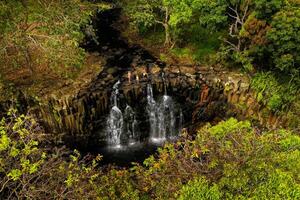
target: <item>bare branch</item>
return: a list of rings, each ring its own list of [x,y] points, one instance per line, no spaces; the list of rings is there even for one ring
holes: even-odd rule
[[[166,24],[164,22],[157,20],[155,20],[155,22],[164,26]]]

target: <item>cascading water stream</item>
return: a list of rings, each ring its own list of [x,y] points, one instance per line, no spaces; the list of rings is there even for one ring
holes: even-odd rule
[[[158,125],[157,108],[157,104],[155,100],[154,101],[152,85],[150,84],[148,84],[147,87],[147,104],[148,102],[147,109],[149,119],[150,129],[150,137],[153,139],[157,138],[161,138],[158,131]]]
[[[118,80],[113,86],[113,91],[111,97],[111,102],[113,102],[113,106],[117,106],[118,102],[119,89],[120,81]]]
[[[164,88],[164,93],[161,103],[160,101],[159,112],[159,120],[158,118],[159,124],[159,131],[162,133],[159,135],[164,135],[166,138],[167,134],[169,139],[170,137],[170,139],[177,136],[177,133],[175,132],[176,120],[174,113],[175,109],[175,106],[173,100],[170,96],[167,95],[167,87],[166,83],[165,76],[164,72],[162,72],[162,77]]]
[[[176,135],[175,130],[175,123],[174,108],[174,104],[172,98],[166,95],[164,95],[159,105],[158,110],[158,126],[159,138],[164,139],[169,138]]]
[[[134,111],[133,110],[128,104],[124,110],[124,114],[118,106],[118,100],[120,80],[113,86],[113,91],[111,97],[112,106],[107,122],[107,136],[108,144],[112,146],[113,147],[121,147],[121,144],[124,143],[124,140],[128,142],[130,144],[134,144],[138,138],[137,129],[137,122]]]
[[[175,139],[181,131],[182,127],[183,119],[183,115],[181,109],[176,111],[175,103],[171,97],[167,95],[166,87],[164,85],[165,90],[164,94],[161,99],[157,103],[154,98],[152,85],[148,83],[147,88],[147,106],[146,108],[149,119],[150,142],[159,143],[163,142],[168,139]],[[111,95],[111,99],[112,106],[108,117],[107,124],[107,138],[108,144],[112,147],[121,147],[122,144],[127,144],[131,145],[140,139],[139,138],[137,128],[138,125],[135,114],[131,106],[127,105],[123,113],[118,104],[120,100],[119,99],[119,89],[120,81],[119,81],[113,85],[113,90]],[[179,114],[176,119],[175,113]]]
[[[167,95],[165,90],[165,94],[159,103],[158,103],[154,100],[153,93],[152,85],[148,83],[147,88],[147,103],[148,101],[147,110],[149,119],[150,127],[150,140],[154,142],[162,142],[164,141],[168,138],[172,138],[177,136],[177,134],[175,130],[176,128],[176,120],[174,112],[175,108],[174,103],[171,97]]]
[[[123,130],[123,124],[124,124],[122,111],[119,109],[118,104],[118,97],[119,91],[118,86],[119,88],[120,81],[118,81],[113,87],[113,91],[111,97],[111,102],[113,102],[112,106],[107,122],[107,139],[109,144],[116,147],[120,146],[121,142],[121,137]]]

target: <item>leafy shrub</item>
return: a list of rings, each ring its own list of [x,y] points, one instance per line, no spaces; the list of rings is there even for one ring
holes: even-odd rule
[[[216,200],[221,199],[221,193],[219,190],[217,185],[210,186],[205,178],[198,178],[194,180],[189,182],[184,186],[182,188],[179,192],[180,196],[179,194],[178,200],[192,200],[190,199],[197,200]]]
[[[46,158],[46,154],[38,149],[38,142],[36,139],[32,139],[37,136],[39,128],[36,122],[23,115],[19,116],[16,116],[13,111],[8,113],[8,119],[1,119],[0,130],[1,137],[0,140],[0,171],[2,179],[1,189],[5,192],[12,194],[16,190],[28,183],[32,176],[38,172],[44,163]]]
[[[257,73],[253,78],[251,84],[252,88],[256,90],[257,94],[257,100],[262,103],[266,105],[271,111],[276,112],[286,111],[289,107],[292,102],[296,99],[297,95],[298,87],[295,83],[291,83],[287,84],[284,79],[282,79],[279,81],[275,74],[274,74],[270,72],[265,73],[261,72],[263,73]]]
[[[257,186],[256,190],[251,194],[251,198],[254,199],[300,199],[300,184],[297,183],[293,177],[289,173],[281,171],[282,170],[274,170],[276,171],[272,173],[267,176],[265,181]]]
[[[96,184],[94,184],[94,187],[98,197],[100,197],[104,200],[117,200],[121,199],[126,200],[137,200],[141,198],[139,198],[140,192],[137,190],[133,175],[129,170],[118,170],[113,168],[107,171],[107,173],[103,173],[99,176]]]
[[[7,199],[19,198],[24,199],[78,199],[85,195],[92,197],[96,195],[91,184],[99,174],[94,170],[96,165],[96,160],[89,165],[87,165],[85,160],[81,159],[78,152],[71,153],[63,149],[54,149],[50,155],[46,150],[40,147],[41,137],[44,133],[36,121],[31,117],[23,115],[18,115],[13,110],[8,113],[7,117],[2,119],[0,125],[0,199]],[[69,155],[69,161],[62,159]]]
[[[285,73],[289,74],[293,77],[299,77],[300,73],[300,58],[298,54],[300,41],[299,37],[297,33],[300,29],[300,7],[286,7],[286,8],[275,14],[272,19],[271,26],[272,28],[267,32],[267,37],[269,41],[268,49],[272,56],[271,57],[276,68]]]
[[[183,139],[175,144],[167,144],[164,148],[160,149],[157,157],[152,156],[144,161],[144,167],[137,165],[133,169],[137,177],[138,187],[142,194],[146,194],[153,199],[196,199],[263,199],[267,197],[274,199],[299,199],[299,175],[300,169],[299,160],[300,156],[299,145],[300,137],[292,132],[282,130],[260,133],[258,129],[252,128],[249,122],[245,121],[240,122],[235,119],[229,119],[228,121],[222,122],[215,126],[207,126],[199,130],[196,139],[190,140],[186,134]]]

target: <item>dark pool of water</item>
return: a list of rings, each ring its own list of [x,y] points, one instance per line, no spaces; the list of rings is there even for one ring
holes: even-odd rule
[[[156,152],[158,148],[163,146],[163,142],[156,142],[146,141],[144,142],[138,142],[129,144],[125,146],[120,145],[116,146],[107,146],[96,149],[95,148],[96,152],[103,156],[102,162],[100,163],[104,165],[109,164],[114,164],[118,166],[125,167],[132,166],[132,163],[141,163],[147,158],[151,155],[152,155]]]

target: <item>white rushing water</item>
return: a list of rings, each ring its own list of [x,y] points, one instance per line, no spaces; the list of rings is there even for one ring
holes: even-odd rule
[[[123,130],[123,123],[124,123],[123,119],[123,115],[121,110],[119,109],[118,104],[118,99],[119,91],[118,86],[119,88],[120,81],[119,81],[113,85],[113,91],[111,97],[112,106],[107,122],[107,135],[108,143],[111,145],[115,146],[119,146],[121,143],[121,137]]]
[[[148,103],[147,107],[147,111],[149,119],[150,129],[150,137],[153,138],[161,138],[161,136],[159,136],[158,129],[158,123],[157,108],[157,104],[155,100],[154,101],[152,85],[148,84],[147,87],[147,103]]]
[[[110,145],[117,146],[121,144],[121,137],[123,130],[123,115],[121,111],[117,106],[113,106],[110,112],[109,117],[107,123],[108,138],[108,142]]]
[[[137,123],[134,111],[133,110],[128,104],[126,107],[124,113],[121,110],[119,106],[118,108],[118,104],[119,98],[118,100],[120,80],[118,82],[114,84],[113,89],[111,96],[112,108],[111,107],[110,113],[108,117],[106,131],[107,129],[107,138],[108,142],[111,147],[121,147],[121,143],[122,143],[121,139],[124,138],[128,139],[129,144],[134,144],[137,138]]]
[[[177,113],[173,99],[165,93],[159,101],[155,101],[153,94],[153,89],[151,84],[147,84],[147,105],[146,109],[149,120],[150,141],[157,143],[161,143],[169,139],[175,139],[181,131],[183,122],[183,115],[181,109]],[[120,148],[122,144],[127,144],[132,145],[136,143],[139,139],[138,128],[138,123],[133,108],[127,104],[123,112],[122,111],[119,104],[119,89],[120,81],[119,81],[113,85],[113,91],[111,95],[111,109],[107,121],[106,131],[108,144],[113,148]],[[177,119],[175,112],[178,114]]]
[[[168,138],[176,137],[177,134],[175,130],[176,130],[176,118],[174,113],[175,107],[172,98],[165,93],[165,94],[162,98],[158,103],[156,102],[153,96],[153,92],[152,85],[148,83],[147,88],[147,104],[148,102],[147,109],[150,126],[150,140],[154,142],[162,142],[166,140]]]

